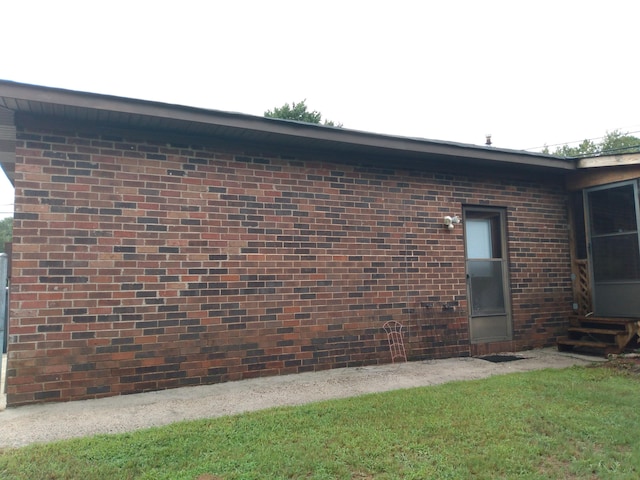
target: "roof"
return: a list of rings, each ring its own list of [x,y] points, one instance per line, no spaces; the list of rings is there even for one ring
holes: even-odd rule
[[[575,169],[575,161],[544,154],[458,143],[389,135],[214,110],[39,86],[0,80],[0,162],[11,179],[15,160],[15,128],[13,124],[13,113],[118,127],[141,129],[219,139],[247,144],[265,145],[283,152],[332,154],[335,159],[361,159],[395,165],[399,160],[414,167],[435,162],[446,162],[451,165],[510,166],[518,168],[566,171]]]

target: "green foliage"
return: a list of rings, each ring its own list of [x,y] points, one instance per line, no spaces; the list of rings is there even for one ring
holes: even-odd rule
[[[586,139],[575,147],[564,145],[556,148],[554,152],[550,152],[548,147],[543,148],[543,153],[566,157],[580,157],[640,152],[640,139],[618,130],[606,133],[602,140],[598,144],[590,140]]]
[[[265,117],[291,120],[315,124],[321,124],[328,126],[333,126],[342,127],[342,124],[336,124],[335,122],[326,120],[323,121],[321,113],[315,110],[309,111],[305,100],[298,103],[294,102],[290,105],[286,103],[281,107],[277,107],[264,113]]]
[[[0,220],[0,253],[4,252],[5,243],[11,242],[12,238],[13,218],[9,217],[4,219]]]
[[[600,144],[600,149],[601,153],[605,154],[610,151],[612,154],[619,153],[628,153],[640,151],[640,138],[635,137],[616,130],[612,132],[607,132],[603,140]]]
[[[183,423],[126,434],[102,436],[0,451],[0,479],[105,479],[124,478],[149,479],[337,479],[518,478],[535,479],[558,478],[598,478],[637,479],[640,473],[640,418],[639,379],[605,368],[573,368],[495,376],[488,379],[397,391],[213,419]]]

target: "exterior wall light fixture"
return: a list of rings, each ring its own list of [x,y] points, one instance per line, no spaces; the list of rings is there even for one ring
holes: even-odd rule
[[[461,222],[460,218],[456,215],[452,216],[445,216],[443,221],[445,226],[450,230],[453,230],[456,224],[460,224]]]

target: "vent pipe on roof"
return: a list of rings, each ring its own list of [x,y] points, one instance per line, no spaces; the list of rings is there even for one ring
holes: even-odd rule
[[[486,146],[490,146],[492,145],[491,134],[487,134],[486,136],[486,140],[485,144]]]

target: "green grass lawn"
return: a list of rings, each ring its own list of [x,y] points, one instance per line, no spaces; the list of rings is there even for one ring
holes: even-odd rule
[[[189,422],[127,434],[101,436],[0,451],[0,477],[4,479],[200,479],[392,479],[469,478],[636,479],[640,477],[640,379],[608,368],[577,368],[537,371],[386,393],[214,419]]]

